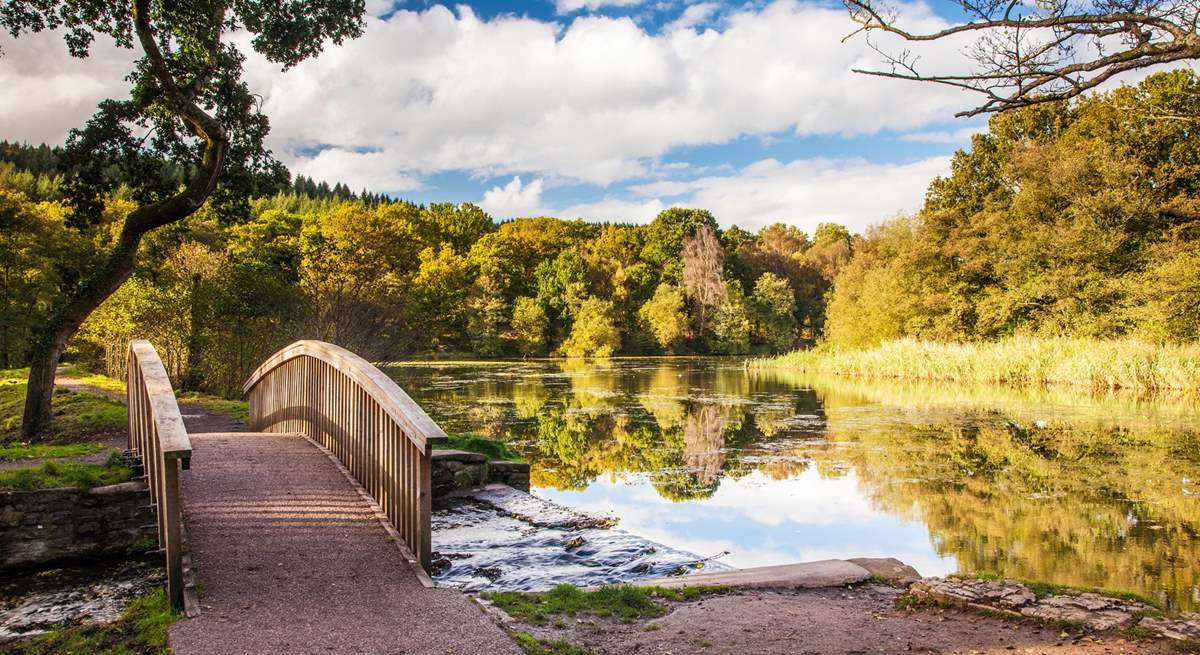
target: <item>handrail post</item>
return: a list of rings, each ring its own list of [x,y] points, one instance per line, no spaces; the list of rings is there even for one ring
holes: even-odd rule
[[[427,572],[432,571],[431,520],[431,512],[432,498],[431,487],[432,449],[427,447],[420,457],[420,469],[417,484],[419,496],[419,507],[420,517],[418,522],[419,542],[417,546],[419,561],[423,569]]]
[[[183,563],[179,485],[179,475],[180,461],[176,459],[166,459],[164,463],[162,515],[164,515],[166,527],[165,544],[166,553],[168,597],[172,607],[180,608],[184,607],[184,594]]]

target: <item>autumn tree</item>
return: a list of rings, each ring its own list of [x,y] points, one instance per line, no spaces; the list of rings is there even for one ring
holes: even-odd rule
[[[671,352],[688,337],[688,321],[686,312],[684,295],[677,287],[664,283],[659,285],[654,294],[639,310],[639,317],[647,326],[659,345],[667,352]]]
[[[259,184],[278,184],[285,173],[263,146],[269,122],[257,109],[259,102],[242,79],[245,55],[225,37],[234,32],[245,33],[252,48],[285,69],[319,53],[326,44],[358,36],[362,29],[363,0],[346,0],[294,6],[283,12],[274,2],[215,0],[163,3],[141,0],[118,4],[96,0],[47,0],[38,2],[7,2],[0,6],[0,26],[16,37],[46,30],[59,30],[71,55],[85,59],[96,37],[110,37],[119,47],[140,49],[142,54],[127,77],[131,90],[127,99],[105,100],[87,125],[71,132],[61,163],[68,174],[67,191],[72,213],[68,228],[96,244],[89,257],[62,265],[67,268],[46,320],[31,345],[30,368],[22,427],[24,437],[37,438],[50,424],[55,368],[69,341],[89,315],[130,276],[144,234],[183,219],[210,201],[226,215],[245,207],[245,199]],[[107,219],[103,207],[119,183],[127,186],[136,206],[124,216]]]
[[[562,345],[562,351],[569,357],[609,357],[620,349],[620,333],[613,319],[613,307],[610,301],[591,296],[582,303],[575,317],[569,337]]]
[[[516,337],[518,348],[523,355],[535,355],[543,353],[545,348],[548,320],[545,310],[535,297],[521,296],[514,301],[511,325]]]
[[[712,228],[705,225],[698,228],[693,235],[684,240],[680,255],[683,271],[682,279],[684,291],[693,304],[698,326],[701,332],[708,328],[710,318],[714,310],[725,300],[726,288],[722,278],[724,257],[722,249]]]

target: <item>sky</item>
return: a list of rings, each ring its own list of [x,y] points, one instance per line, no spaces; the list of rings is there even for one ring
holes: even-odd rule
[[[854,74],[852,67],[879,67],[881,58],[858,36],[842,41],[855,28],[840,3],[782,0],[730,3],[678,0],[482,0],[464,5],[368,0],[365,35],[285,72],[251,53],[246,76],[271,121],[270,148],[295,173],[419,202],[475,202],[498,219],[540,215],[644,223],[670,205],[705,207],[722,223],[753,230],[780,221],[811,232],[820,222],[840,222],[855,231],[919,207],[929,181],[948,170],[950,156],[986,125],[982,119],[954,119],[954,112],[973,106],[974,96],[951,88]],[[128,95],[124,78],[134,53],[99,42],[86,62],[71,59],[58,35],[0,36],[0,139],[56,144],[88,118],[101,98]],[[954,17],[949,4],[895,4],[906,24],[917,30],[937,30]],[[967,69],[961,43],[937,42],[923,45],[922,59],[936,69]],[[250,53],[245,34],[230,37]]]

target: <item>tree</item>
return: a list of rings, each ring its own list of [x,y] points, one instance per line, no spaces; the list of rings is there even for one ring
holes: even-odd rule
[[[685,310],[685,300],[683,294],[677,287],[664,283],[658,286],[653,297],[642,306],[638,313],[642,321],[646,324],[660,346],[669,353],[688,337],[688,322]]]
[[[258,101],[242,79],[243,53],[222,38],[235,30],[252,35],[251,46],[270,61],[289,67],[318,54],[328,40],[337,43],[362,33],[363,0],[344,0],[295,6],[284,12],[267,0],[202,0],[166,3],[136,0],[128,7],[98,0],[46,0],[39,2],[7,2],[0,6],[0,26],[14,36],[51,29],[61,29],[69,52],[84,59],[97,36],[110,36],[118,46],[132,48],[136,39],[143,55],[128,76],[132,89],[128,100],[105,100],[84,128],[72,131],[60,163],[68,173],[68,196],[73,209],[70,228],[95,238],[96,250],[65,277],[45,324],[33,342],[22,432],[27,439],[39,436],[49,426],[55,368],[69,340],[86,318],[130,276],[143,235],[189,216],[211,199],[226,216],[245,205],[245,199],[259,184],[277,186],[285,172],[264,148],[268,119],[256,110]],[[138,206],[111,225],[104,219],[104,202],[122,182]]]
[[[715,218],[707,210],[673,207],[660,212],[646,228],[646,238],[641,257],[650,264],[659,266],[663,272],[664,279],[671,282],[677,281],[681,272],[680,255],[684,242],[705,227],[715,233],[718,228]]]
[[[965,73],[924,73],[918,70],[919,55],[909,50],[889,54],[876,46],[889,70],[854,70],[869,75],[933,82],[981,93],[984,102],[957,115],[971,116],[1073,98],[1123,73],[1200,57],[1200,3],[1196,0],[1087,0],[1078,3],[1065,0],[957,0],[968,21],[931,33],[913,33],[897,25],[898,13],[878,0],[843,0],[853,21],[859,24],[858,32],[880,32],[895,35],[909,42],[927,42],[973,36],[976,40],[968,52],[976,67]]]
[[[502,297],[500,288],[491,278],[483,276],[476,279],[466,299],[467,309],[467,332],[473,352],[479,355],[490,356],[500,355],[501,350],[500,327],[507,312],[507,307]]]
[[[713,309],[719,306],[725,298],[726,288],[722,280],[723,264],[723,252],[713,230],[707,226],[701,226],[696,230],[695,234],[684,241],[680,256],[683,268],[683,287],[688,297],[694,304],[698,326],[702,333],[708,326],[708,321]]]
[[[613,306],[611,302],[591,296],[582,303],[575,318],[570,335],[562,346],[562,351],[569,357],[609,357],[620,348],[620,334],[613,320]]]
[[[713,334],[716,338],[713,351],[725,354],[744,354],[750,352],[750,334],[752,326],[744,294],[739,283],[735,280],[729,282],[724,294],[724,299],[718,308],[713,321]]]
[[[544,352],[548,319],[545,311],[541,304],[534,297],[522,296],[514,301],[511,325],[516,335],[519,350],[525,355],[536,355]]]
[[[767,271],[756,282],[751,301],[753,311],[755,330],[760,341],[776,350],[782,350],[793,346],[796,337],[795,304],[794,292],[786,279]]]

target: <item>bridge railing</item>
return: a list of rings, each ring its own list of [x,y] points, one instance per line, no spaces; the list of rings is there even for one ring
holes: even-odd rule
[[[168,596],[175,609],[184,609],[184,573],[179,472],[189,468],[192,449],[171,384],[161,360],[151,344],[143,339],[129,342],[127,354],[127,398],[129,422],[129,449],[132,455],[140,459],[150,491],[157,522],[158,544],[166,558]]]
[[[300,433],[331,451],[383,509],[411,553],[427,573],[431,566],[431,456],[433,444],[447,439],[441,428],[391,379],[361,357],[341,347],[319,341],[298,341],[274,354],[253,373],[243,387],[249,399],[252,431]]]

